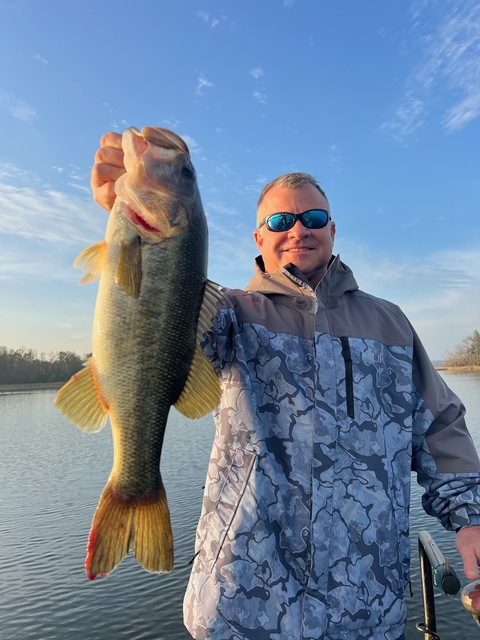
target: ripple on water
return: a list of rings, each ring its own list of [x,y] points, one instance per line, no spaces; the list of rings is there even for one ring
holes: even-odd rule
[[[2,458],[0,466],[0,640],[173,640],[190,640],[182,622],[182,601],[190,570],[188,563],[194,552],[194,532],[200,511],[204,480],[214,431],[210,417],[196,422],[188,421],[173,411],[167,431],[161,468],[170,504],[174,532],[176,563],[172,574],[154,575],[142,571],[131,555],[107,578],[87,581],[83,567],[90,524],[99,497],[110,471],[112,456],[111,436],[108,427],[98,434],[86,434],[73,427],[53,407],[54,392],[45,391],[28,394],[0,396],[0,414],[2,418]],[[407,640],[421,636],[414,628],[422,613],[416,536],[421,528],[429,529],[465,584],[459,560],[454,548],[454,534],[445,531],[420,509],[421,489],[412,484],[412,576],[414,599],[408,598],[409,614]],[[478,638],[478,628],[461,606],[458,597],[454,599],[438,594],[436,598],[438,629],[444,640],[473,640]],[[480,443],[480,377],[447,379],[468,407],[469,425],[474,439]]]

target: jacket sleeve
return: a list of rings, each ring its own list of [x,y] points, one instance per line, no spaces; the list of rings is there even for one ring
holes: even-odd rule
[[[460,400],[446,384],[431,363],[417,334],[413,331],[414,335],[413,350],[413,418],[412,467],[417,473],[417,480],[425,490],[422,500],[424,509],[428,514],[436,516],[447,530],[457,530],[461,527],[480,524],[480,462],[476,449],[465,422],[465,408]]]
[[[231,300],[231,290],[223,289],[220,297],[217,303],[217,312],[213,319],[210,330],[205,333],[201,342],[202,349],[219,377],[222,377],[222,373],[228,366],[233,356],[234,344],[235,328],[237,324],[234,306]]]

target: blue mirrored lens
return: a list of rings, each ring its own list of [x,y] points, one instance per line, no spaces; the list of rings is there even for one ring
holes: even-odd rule
[[[323,228],[327,224],[328,220],[328,213],[323,210],[311,210],[299,215],[301,221],[304,226],[310,229],[314,229]]]
[[[302,223],[306,228],[313,229],[319,229],[325,227],[329,219],[329,215],[327,211],[316,209],[312,209],[300,214],[296,214],[284,212],[273,214],[267,218],[265,222],[268,230],[275,232],[281,232],[290,230],[295,224],[298,217]]]
[[[295,223],[295,215],[290,213],[277,213],[279,214],[274,214],[267,219],[266,224],[268,229],[272,231],[278,232],[285,231],[293,227]]]

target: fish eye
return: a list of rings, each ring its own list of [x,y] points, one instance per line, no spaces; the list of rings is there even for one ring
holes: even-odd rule
[[[191,168],[187,166],[183,166],[181,170],[182,173],[185,177],[190,179],[194,177],[194,172]]]

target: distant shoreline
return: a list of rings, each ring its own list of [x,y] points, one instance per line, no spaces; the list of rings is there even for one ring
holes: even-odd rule
[[[49,389],[58,389],[62,387],[65,382],[52,382],[48,383],[36,383],[22,384],[0,385],[0,393],[6,393],[22,391],[27,391]]]
[[[55,389],[60,389],[66,382],[50,382],[48,383],[36,383],[22,384],[0,385],[0,394],[5,393],[40,390]],[[476,373],[480,372],[480,366],[457,366],[455,367],[439,365],[434,367],[438,371],[446,371],[459,374],[464,373]]]
[[[436,366],[435,369],[439,371],[447,371],[457,373],[473,373],[480,372],[480,366]]]

